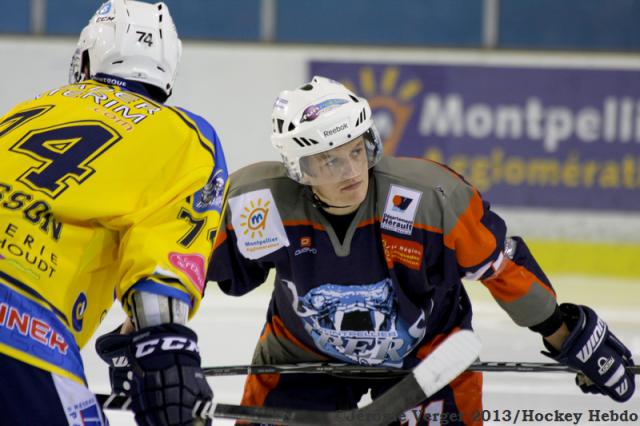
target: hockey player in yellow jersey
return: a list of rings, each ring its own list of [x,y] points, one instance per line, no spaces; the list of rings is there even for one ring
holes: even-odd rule
[[[172,92],[182,46],[166,4],[113,0],[103,4],[82,31],[71,66],[69,85],[50,90],[15,107],[0,118],[0,372],[3,384],[0,388],[0,423],[15,425],[107,425],[93,394],[88,390],[79,349],[87,342],[116,298],[121,302],[136,329],[128,335],[113,333],[100,340],[100,352],[105,360],[126,359],[135,366],[131,394],[137,423],[147,425],[190,425],[195,403],[212,401],[213,394],[201,372],[196,334],[184,324],[196,312],[203,293],[211,244],[218,227],[227,184],[225,160],[216,132],[206,120],[185,110],[163,104]]]

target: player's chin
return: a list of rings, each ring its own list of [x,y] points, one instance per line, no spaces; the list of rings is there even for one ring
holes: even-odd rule
[[[341,197],[344,203],[350,205],[359,205],[365,200],[367,192],[367,186],[361,182],[357,187],[347,191],[342,191]]]

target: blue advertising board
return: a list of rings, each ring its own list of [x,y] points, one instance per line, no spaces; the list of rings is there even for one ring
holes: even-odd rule
[[[424,157],[445,163],[463,175],[494,203],[507,206],[522,206],[600,210],[640,211],[640,70],[443,65],[311,61],[309,74],[330,77],[345,84],[371,103],[376,124],[385,141],[385,152],[398,156]]]

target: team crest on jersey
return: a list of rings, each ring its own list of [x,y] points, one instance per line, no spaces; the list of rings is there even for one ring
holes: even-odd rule
[[[270,190],[264,189],[246,193],[229,199],[229,206],[231,210],[231,220],[237,240],[238,249],[247,259],[257,259],[265,256],[283,247],[290,245],[282,220]]]
[[[225,186],[228,179],[226,169],[220,168],[221,169],[216,169],[209,179],[205,187],[196,193],[194,199],[193,207],[196,212],[201,213],[212,210],[221,213],[224,199]]]
[[[388,278],[371,284],[344,285],[327,283],[314,288],[303,295],[298,295],[295,283],[285,280],[283,282],[291,292],[291,299],[294,311],[304,324],[305,329],[313,339],[316,345],[321,351],[345,362],[363,365],[377,365],[400,366],[404,358],[420,342],[426,331],[426,313],[422,311],[410,322],[405,321],[398,313],[398,303],[392,281]]]
[[[391,185],[386,201],[381,224],[381,228],[402,234],[411,235],[418,206],[421,198],[422,192],[397,185]]]

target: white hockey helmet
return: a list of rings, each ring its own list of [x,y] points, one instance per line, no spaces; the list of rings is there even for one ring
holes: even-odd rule
[[[325,77],[315,76],[310,82],[294,90],[285,90],[280,93],[274,104],[272,116],[272,129],[271,141],[274,147],[279,150],[289,177],[302,184],[313,185],[325,184],[330,182],[317,182],[305,166],[305,158],[337,148],[359,137],[364,136],[369,168],[376,164],[382,156],[382,141],[373,123],[371,109],[366,99],[357,96],[343,85]],[[336,173],[335,182],[340,181],[340,176]]]
[[[86,27],[82,31],[71,63],[69,81],[73,83],[83,80],[83,58],[88,57],[90,78],[101,72],[125,79],[149,84],[159,88],[168,96],[171,94],[182,49],[181,43],[167,6],[161,2],[153,4],[130,0],[110,0],[102,5],[93,16]]]

